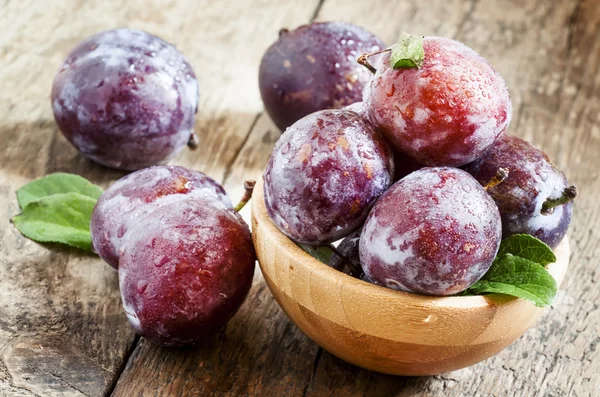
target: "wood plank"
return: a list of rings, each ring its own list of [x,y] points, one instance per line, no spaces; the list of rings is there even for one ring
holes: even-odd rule
[[[136,348],[114,391],[115,396],[143,395],[147,394],[171,396],[188,395],[275,395],[292,395],[308,384],[318,347],[308,339],[286,319],[269,292],[257,267],[253,286],[245,303],[223,331],[193,349],[168,349],[155,346],[142,339]],[[222,21],[230,21],[229,31],[220,44],[213,44],[215,50],[206,52],[214,57],[216,68],[210,76],[213,80],[211,90],[226,90],[226,96],[217,107],[218,116],[201,112],[200,129],[207,128],[218,136],[224,128],[250,134],[250,123],[240,124],[239,119],[252,110],[251,118],[253,122],[262,109],[257,80],[259,62],[265,50],[276,38],[280,27],[295,26],[308,22],[319,4],[317,0],[291,6],[272,1],[242,3],[233,1],[202,16],[208,20],[218,18]],[[264,164],[263,157],[269,155],[270,149],[264,149],[272,146],[280,134],[267,118],[260,117],[253,130],[262,129],[262,144],[255,147],[261,152],[251,156],[246,164],[235,163],[243,139],[237,137],[230,142],[215,140],[208,148],[209,152],[225,153],[229,160],[215,159],[211,161],[195,160],[191,154],[179,159],[178,163],[209,171],[212,176],[226,181],[225,187],[234,201],[242,195],[244,179],[259,177]],[[208,41],[217,39],[208,28],[197,34]],[[242,215],[249,223],[250,205],[242,210]],[[253,146],[246,141],[244,152],[254,152]],[[231,53],[242,62],[230,62]],[[223,47],[232,47],[232,51],[223,52]],[[246,28],[240,21],[249,21]],[[232,64],[228,69],[222,66],[228,63]]]
[[[600,359],[596,347],[600,339],[599,314],[600,291],[595,287],[597,276],[594,259],[600,249],[597,244],[600,234],[593,226],[600,213],[600,207],[593,195],[598,192],[598,176],[600,140],[600,80],[597,74],[600,63],[600,44],[596,41],[600,30],[600,11],[593,1],[576,2],[516,1],[500,3],[488,1],[381,1],[348,3],[340,0],[327,0],[320,11],[317,20],[342,19],[363,25],[391,44],[401,31],[451,37],[463,41],[489,59],[506,79],[512,95],[514,110],[510,132],[530,140],[547,152],[580,189],[570,236],[573,243],[571,266],[554,306],[539,322],[518,341],[496,357],[469,368],[434,377],[416,378],[393,377],[363,370],[324,352],[316,357],[313,377],[305,389],[290,395],[317,396],[387,396],[542,395],[591,395],[600,389]],[[247,174],[260,176],[277,136],[266,115],[262,115],[233,166],[227,182],[228,187],[238,185]]]
[[[55,171],[75,172],[105,187],[124,174],[103,168],[84,159],[66,141],[55,127],[48,98],[54,74],[70,49],[85,37],[100,30],[125,26],[147,30],[175,44],[189,58],[198,76],[201,89],[200,114],[196,127],[201,139],[200,151],[183,153],[173,162],[200,169],[217,179],[222,179],[241,146],[261,107],[256,81],[258,62],[263,51],[276,34],[276,28],[264,30],[264,24],[289,25],[309,20],[317,1],[291,9],[271,1],[259,1],[242,7],[236,2],[162,2],[130,1],[85,2],[75,0],[51,3],[31,1],[4,3],[0,14],[0,23],[6,28],[0,40],[0,81],[4,82],[0,95],[0,112],[3,116],[0,140],[9,144],[0,146],[0,198],[9,205],[0,208],[0,238],[0,295],[0,395],[103,395],[111,390],[134,343],[134,335],[121,309],[116,273],[97,258],[56,246],[41,246],[22,237],[7,221],[19,211],[13,192],[30,180]],[[264,23],[243,23],[250,20]]]

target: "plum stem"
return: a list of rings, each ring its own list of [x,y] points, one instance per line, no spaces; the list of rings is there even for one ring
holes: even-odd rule
[[[505,181],[509,174],[509,173],[508,169],[504,168],[499,168],[496,174],[485,184],[483,188],[487,191],[487,190],[496,186],[504,181]]]
[[[253,192],[256,182],[253,180],[246,180],[244,183],[244,187],[245,191],[243,196],[236,206],[234,208],[235,211],[238,212],[249,202],[252,197]]]
[[[548,215],[552,213],[554,208],[560,205],[566,204],[572,201],[577,195],[577,190],[576,186],[572,185],[565,188],[562,193],[560,197],[556,198],[548,198],[542,205],[541,214]]]
[[[283,28],[279,30],[278,35],[280,37],[281,37],[287,34],[288,32],[289,34],[289,29],[285,28]]]
[[[385,52],[389,52],[392,50],[389,48],[372,53],[365,53],[361,55],[357,58],[357,63],[358,63],[366,68],[373,74],[377,73],[377,69],[372,66],[368,61],[368,59],[372,56],[380,54]]]
[[[198,147],[199,143],[199,139],[197,135],[193,132],[192,132],[189,139],[187,143],[187,145],[191,150],[195,150]]]
[[[340,252],[333,244],[329,244],[328,246],[336,256],[338,256],[344,263],[349,264],[350,262],[347,257]]]

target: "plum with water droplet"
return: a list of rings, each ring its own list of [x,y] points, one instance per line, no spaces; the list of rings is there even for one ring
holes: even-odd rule
[[[353,112],[345,110],[324,110],[306,116],[287,129],[276,144],[263,176],[265,202],[268,213],[274,224],[286,235],[297,242],[312,245],[319,245],[332,242],[346,236],[361,225],[374,202],[391,184],[393,176],[393,160],[391,152],[385,141],[370,124]]]
[[[102,195],[97,202],[92,214],[90,226],[93,246],[98,255],[114,268],[118,268],[119,253],[129,229],[150,213],[160,207],[170,205],[177,201],[184,200],[206,199],[215,200],[233,210],[231,202],[221,185],[203,173],[178,166],[154,166],[137,171],[126,176],[113,183]]]
[[[237,311],[246,297],[252,282],[256,258],[250,231],[238,213],[216,200],[200,198],[176,201],[168,206],[161,207],[139,221],[128,233],[119,262],[119,280],[122,299],[127,318],[138,334],[155,343],[168,346],[178,346],[194,344],[200,342],[223,327]]]
[[[371,56],[379,61],[376,72],[364,92],[364,101],[370,119],[384,134],[394,149],[411,157],[418,163],[433,166],[461,166],[479,158],[507,128],[511,117],[512,106],[506,84],[498,72],[481,56],[466,45],[450,39],[438,37],[426,37],[421,40],[425,56],[419,68],[393,68],[390,64],[390,52]]]
[[[71,51],[55,78],[52,89],[52,103],[55,119],[62,133],[84,156],[105,166],[126,170],[134,170],[166,162],[187,144],[194,145],[193,127],[198,105],[198,85],[192,66],[174,46],[157,37],[145,32],[131,29],[116,29],[99,33],[84,40]]]
[[[483,157],[466,166],[465,170],[475,177],[482,184],[486,183],[500,167],[509,170],[508,176],[503,182],[487,190],[495,201],[502,217],[503,236],[523,233],[532,235],[554,248],[564,237],[571,221],[573,201],[577,193],[575,187],[569,185],[565,176],[551,161],[546,154],[528,142],[515,136],[505,135],[500,137]]]
[[[464,171],[448,167],[432,167],[417,170],[399,181],[386,191],[373,207],[363,227],[359,244],[360,262],[367,278],[380,285],[399,290],[429,295],[451,295],[463,291],[481,278],[490,267],[499,247],[501,239],[501,218],[497,207],[493,200],[473,177]]]
[[[361,53],[376,51],[385,47],[383,42],[378,38],[364,29],[348,22],[332,21],[330,22],[318,22],[301,26],[294,30],[283,29],[278,40],[268,48],[262,58],[259,70],[259,88],[266,110],[279,129],[284,130],[302,117],[319,110],[340,108],[361,100],[363,88],[370,78],[370,73],[355,62]]]

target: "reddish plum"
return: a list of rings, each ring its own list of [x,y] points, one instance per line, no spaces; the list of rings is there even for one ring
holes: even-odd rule
[[[56,121],[63,134],[83,155],[105,166],[127,170],[133,170],[165,162],[190,142],[193,135],[194,116],[198,105],[198,84],[191,66],[181,53],[173,46],[157,37],[141,31],[126,29],[117,29],[99,33],[85,40],[72,50],[55,78],[52,90],[52,104]]]
[[[487,61],[472,49],[457,41],[438,37],[425,37],[422,41],[424,59],[420,68],[391,68],[389,52],[372,58],[381,57],[377,71],[364,92],[364,101],[369,113],[369,118],[385,135],[394,148],[409,155],[419,163],[432,166],[444,165],[459,166],[470,162],[481,156],[506,129],[510,120],[512,107],[507,87],[503,79]]]
[[[551,247],[556,247],[566,234],[572,215],[572,200],[576,194],[576,189],[569,185],[564,174],[554,166],[547,155],[528,142],[515,136],[504,135],[497,140],[489,151],[481,158],[464,168],[483,185],[501,168],[506,168],[509,172],[508,177],[501,183],[487,190],[495,201],[500,211],[504,236],[522,233],[530,234],[545,242]]]
[[[357,57],[364,52],[375,51],[384,48],[384,44],[377,37],[358,26],[345,22],[319,22],[302,26],[292,31],[281,30],[279,39],[264,53],[259,70],[259,86],[265,108],[274,122],[280,129],[284,130],[302,117],[319,110],[343,107],[361,100],[363,88],[370,78],[370,73],[355,62]]]
[[[91,228],[92,240],[95,251],[110,265],[117,268],[120,249],[126,238],[127,231],[145,216],[160,207],[170,205],[179,200],[194,200],[204,198],[218,201],[229,208],[233,208],[231,203],[222,187],[214,180],[202,173],[177,166],[155,166],[137,171],[122,178],[109,187],[99,199],[95,206],[91,221]]]
[[[367,278],[378,284],[394,289],[430,295],[450,295],[463,291],[482,277],[491,265],[499,247],[501,236],[501,220],[497,207],[492,199],[475,179],[462,170],[446,167],[433,167],[415,171],[394,184],[377,202],[368,216],[361,235],[359,247],[361,264]]]
[[[129,321],[138,333],[153,342],[169,346],[179,346],[197,343],[218,330],[235,314],[246,297],[252,282],[256,257],[249,229],[240,216],[216,200],[198,199],[179,200],[168,206],[163,206],[140,220],[136,226],[129,231],[119,262],[119,277],[122,300]]]
[[[275,146],[263,177],[266,208],[273,222],[287,236],[300,243],[316,245],[332,242],[347,235],[361,225],[373,203],[391,184],[393,173],[393,161],[391,152],[384,140],[366,121],[353,112],[344,110],[324,110],[304,117],[286,130]]]

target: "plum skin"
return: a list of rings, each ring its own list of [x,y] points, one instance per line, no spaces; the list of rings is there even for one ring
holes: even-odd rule
[[[282,30],[279,39],[267,49],[261,60],[259,71],[259,88],[266,111],[279,129],[284,130],[302,117],[319,110],[343,107],[361,100],[363,88],[372,75],[355,61],[362,53],[376,51],[385,47],[381,40],[361,27],[342,21],[329,22],[319,22],[301,26],[292,31]]]
[[[512,105],[506,84],[497,71],[482,57],[473,50],[463,44],[453,40],[437,37],[424,37],[423,44],[425,56],[421,68],[393,69],[389,63],[390,53],[382,54],[377,71],[364,92],[364,101],[369,113],[369,118],[384,134],[395,150],[406,153],[418,163],[430,166],[462,166],[480,157],[506,129],[511,119]]]
[[[142,31],[126,29],[116,29],[99,33],[86,39],[71,51],[54,80],[51,97],[55,120],[64,136],[86,157],[105,166],[126,170],[133,170],[166,162],[184,147],[192,137],[195,114],[198,106],[198,84],[192,66],[175,47],[159,38]]]
[[[489,189],[488,192],[496,202],[502,218],[503,232],[504,237],[514,234],[528,233],[541,240],[554,249],[566,235],[571,220],[573,201],[554,208],[550,214],[541,214],[541,208],[546,199],[559,197],[568,185],[565,175],[555,167],[547,155],[528,142],[515,136],[502,135],[483,157],[467,165],[465,170],[475,177],[480,183],[484,184],[492,178],[499,168],[506,168],[509,172],[508,177],[501,183]]]
[[[176,201],[202,198],[216,200],[233,210],[232,204],[221,185],[201,172],[191,170],[178,166],[155,166],[139,170],[116,181],[99,197],[92,214],[90,227],[93,246],[96,253],[112,267],[118,268],[118,261],[121,247],[127,238],[127,232],[143,218],[161,206],[170,205]]]
[[[397,182],[380,198],[371,211],[364,225],[359,244],[360,262],[367,278],[380,285],[399,290],[428,295],[450,295],[463,291],[482,277],[491,265],[499,247],[502,232],[500,214],[493,200],[476,180],[463,170],[447,167],[432,167],[416,171]]]
[[[198,343],[222,328],[237,311],[245,299],[252,284],[256,257],[250,231],[241,216],[216,200],[199,199],[178,201],[169,206],[162,207],[140,221],[129,234],[119,261],[119,280],[122,299],[127,318],[138,334],[157,344],[168,346],[180,346]]]
[[[389,148],[383,139],[371,125],[353,112],[344,110],[324,110],[304,117],[286,130],[276,144],[263,176],[265,203],[270,218],[280,230],[294,241],[311,245],[319,245],[332,242],[347,235],[361,225],[373,203],[390,186],[393,175],[393,158]]]

